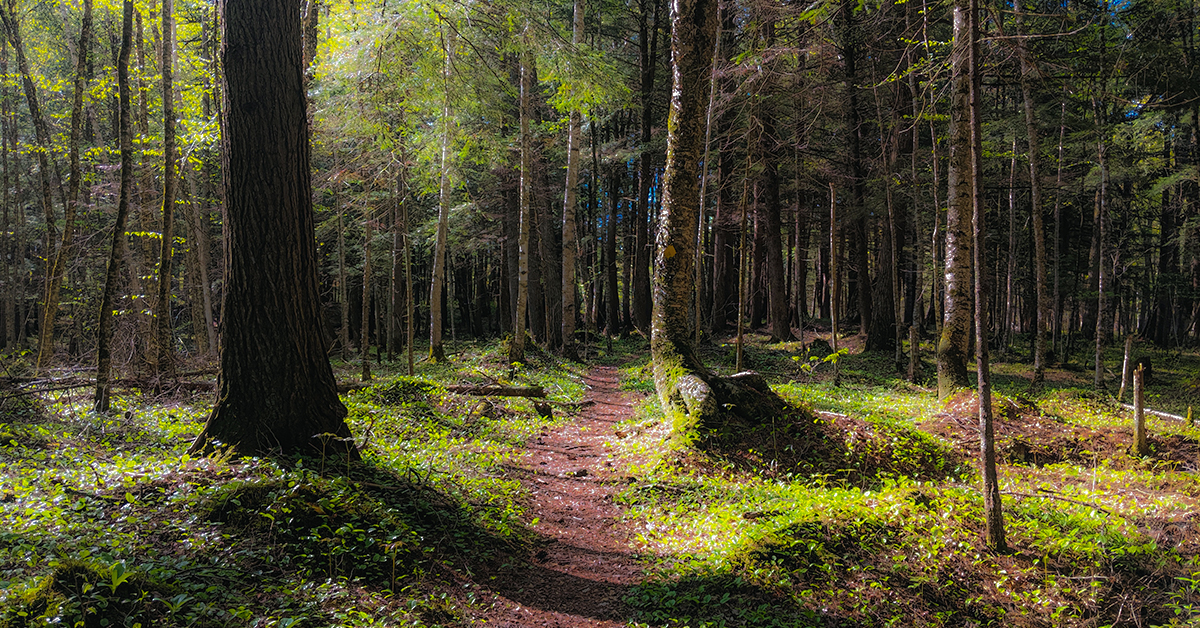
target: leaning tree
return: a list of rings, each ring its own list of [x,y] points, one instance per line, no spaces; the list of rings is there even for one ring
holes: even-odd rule
[[[301,27],[295,3],[282,0],[228,0],[224,6],[221,64],[224,71],[225,187],[225,287],[217,404],[192,449],[201,452],[218,440],[245,454],[286,453],[339,450],[356,455],[327,355],[327,345],[320,329],[320,310],[310,173],[310,153],[304,84]]]
[[[695,283],[695,240],[700,211],[699,170],[704,140],[708,86],[718,23],[718,0],[675,0],[671,3],[673,87],[668,118],[667,155],[658,228],[654,269],[651,349],[656,388],[665,407],[685,418],[687,424],[712,428],[733,416],[750,421],[783,413],[787,405],[774,394],[759,375],[746,373],[723,379],[707,369],[697,356],[692,343],[692,320],[689,314]]]

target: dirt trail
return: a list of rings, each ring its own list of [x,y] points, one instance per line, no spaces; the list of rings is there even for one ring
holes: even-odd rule
[[[590,388],[579,412],[572,421],[542,433],[531,445],[521,467],[509,469],[531,493],[531,513],[540,521],[532,528],[541,538],[541,545],[527,566],[500,573],[491,587],[499,599],[486,618],[489,625],[508,628],[533,626],[557,628],[595,627],[612,628],[625,626],[630,613],[623,600],[630,588],[641,580],[641,570],[626,540],[628,535],[618,520],[621,509],[613,503],[616,485],[622,478],[622,466],[612,461],[614,451],[605,444],[613,439],[616,425],[631,416],[637,395],[620,391],[618,370],[613,367],[594,367],[584,379]]]

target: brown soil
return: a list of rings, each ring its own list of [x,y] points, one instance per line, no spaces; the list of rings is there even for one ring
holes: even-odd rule
[[[617,483],[625,476],[608,441],[613,439],[617,424],[631,416],[637,395],[620,391],[618,370],[612,367],[594,367],[584,379],[590,388],[578,414],[569,422],[546,431],[529,444],[529,452],[520,467],[508,469],[511,476],[520,480],[530,495],[529,511],[538,521],[532,528],[538,536],[533,555],[519,565],[499,572],[489,585],[497,598],[484,619],[489,625],[514,628],[536,626],[559,628],[594,627],[613,628],[626,626],[630,611],[623,601],[631,587],[640,582],[642,570],[627,541],[628,532],[621,522],[621,510],[613,501]]]
[[[997,398],[993,403],[997,451],[1002,462],[1040,466],[1062,462],[1092,464],[1105,459],[1113,467],[1122,468],[1133,462],[1127,456],[1133,439],[1132,428],[1090,427],[1067,423],[1056,417],[1045,414],[1032,402]],[[943,411],[921,425],[923,429],[953,442],[966,455],[977,455],[979,444],[979,403],[974,392],[962,392],[947,400]],[[1180,435],[1158,435],[1150,434],[1149,438],[1153,459],[1175,463],[1181,470],[1194,471],[1200,450],[1200,443]]]

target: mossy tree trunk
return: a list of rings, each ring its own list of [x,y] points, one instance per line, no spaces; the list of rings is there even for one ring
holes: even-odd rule
[[[114,321],[113,311],[127,245],[125,233],[133,184],[132,162],[133,154],[131,125],[132,99],[129,77],[129,64],[132,45],[133,0],[124,0],[122,14],[122,33],[117,66],[119,109],[118,131],[121,157],[119,193],[117,211],[98,320],[97,359],[97,376],[93,403],[96,412],[107,413],[110,408],[110,389],[109,380],[112,367],[111,345]]]
[[[217,403],[191,451],[207,451],[216,440],[246,454],[293,453],[358,455],[345,422],[346,408],[338,398],[321,323],[311,182],[310,152],[302,60],[301,23],[296,14],[296,3],[285,0],[242,0],[224,3],[221,60],[225,78],[224,135],[225,229],[225,287]]]
[[[673,85],[668,121],[667,156],[663,187],[663,201],[656,238],[651,347],[656,388],[664,407],[681,419],[676,428],[717,427],[730,413],[746,419],[781,414],[787,407],[756,374],[741,374],[725,380],[712,374],[697,357],[692,341],[690,309],[695,282],[695,236],[699,214],[699,169],[705,131],[705,112],[713,48],[717,31],[718,13],[716,0],[676,0],[671,4]]]
[[[968,8],[958,1],[953,8],[954,46],[952,53],[952,69],[948,208],[945,238],[945,299],[942,331],[937,351],[938,389],[940,398],[944,398],[955,389],[969,386],[967,365],[973,314],[972,279],[972,182],[973,175],[969,118],[970,77],[968,70],[969,61]]]

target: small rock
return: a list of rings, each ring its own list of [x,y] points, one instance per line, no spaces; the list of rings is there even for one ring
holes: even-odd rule
[[[567,476],[572,477],[580,478],[588,476],[588,471],[586,468],[582,468],[575,471],[566,473]]]

